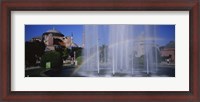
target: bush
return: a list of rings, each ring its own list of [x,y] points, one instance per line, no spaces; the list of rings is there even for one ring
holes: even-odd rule
[[[56,70],[61,68],[63,64],[62,57],[60,53],[56,51],[49,51],[47,52],[42,56],[41,61],[41,67],[46,68],[46,63],[49,62],[51,63],[50,66],[51,69],[55,69]]]
[[[80,64],[81,66],[83,59],[82,61],[82,56],[80,56],[76,59],[79,66]]]

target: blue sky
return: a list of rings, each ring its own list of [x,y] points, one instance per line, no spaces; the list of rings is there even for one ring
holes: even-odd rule
[[[74,40],[74,42],[78,43],[76,44],[81,44],[82,42],[82,38],[83,26],[81,25],[26,25],[25,28],[25,40],[28,41],[32,38],[35,37],[42,36],[43,33],[49,30],[54,28],[59,31],[66,36],[71,36],[73,32]]]
[[[43,33],[49,30],[54,28],[59,31],[66,36],[71,36],[72,32],[73,34],[74,42],[80,46],[82,45],[82,35],[84,31],[84,25],[25,25],[25,40],[28,41],[32,38],[35,37],[42,36]],[[156,31],[157,38],[161,40],[157,40],[157,43],[161,46],[166,44],[170,41],[175,41],[175,25],[149,25],[150,28],[155,27]],[[99,39],[101,44],[106,44],[108,41],[107,36],[108,38],[108,30],[109,32],[108,26],[104,25],[100,25],[102,26],[99,26],[99,33],[100,39]],[[139,36],[143,33],[144,33],[145,29],[145,25],[133,25],[134,29],[134,33]]]

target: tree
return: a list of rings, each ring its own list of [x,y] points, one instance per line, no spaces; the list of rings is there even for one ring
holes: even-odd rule
[[[53,51],[49,51],[47,52],[42,56],[41,61],[41,66],[42,68],[46,68],[46,63],[49,62],[50,62],[50,65],[51,69],[55,70],[59,70],[62,66],[63,64],[62,57],[60,53],[61,52]]]
[[[67,48],[65,48],[62,53],[62,56],[65,61],[69,56],[71,51],[71,50]]]
[[[82,48],[80,47],[72,47],[70,55],[73,57],[74,57],[74,52],[76,52],[76,58],[82,55]]]
[[[34,66],[36,64],[36,60],[40,60],[39,59],[44,53],[45,48],[45,44],[43,42],[35,41],[33,42],[25,42],[25,64],[27,67],[32,66]]]

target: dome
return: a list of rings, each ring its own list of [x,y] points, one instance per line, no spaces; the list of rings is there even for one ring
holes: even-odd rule
[[[59,31],[54,29],[51,29],[42,34],[45,35],[52,34],[53,36],[57,36],[64,37],[64,35],[60,32]]]
[[[51,30],[46,31],[46,33],[62,33],[54,29],[53,29]]]

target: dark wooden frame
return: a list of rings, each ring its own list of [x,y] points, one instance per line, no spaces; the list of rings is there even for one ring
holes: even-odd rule
[[[200,102],[200,71],[198,61],[199,63],[199,36],[200,32],[199,30],[200,26],[199,19],[200,18],[199,14],[199,0],[83,0],[36,0],[5,0],[1,2],[1,10],[0,43],[1,47],[0,54],[0,97],[1,95],[0,101],[10,102],[13,101],[28,101],[35,102],[42,101],[40,102],[49,101],[102,101],[123,101],[156,102],[160,101],[165,102]],[[19,11],[17,10],[28,11],[62,11],[66,10],[75,11],[98,11],[114,11],[154,11],[152,10],[161,11],[184,11],[186,10],[190,12],[190,39],[190,55],[190,79],[190,91],[183,91],[179,92],[173,91],[166,92],[166,91],[159,92],[153,91],[149,92],[141,91],[126,92],[126,91],[115,92],[107,91],[102,92],[97,91],[93,92],[86,91],[88,92],[76,92],[72,91],[68,92],[59,92],[61,91],[54,92],[48,91],[38,92],[34,92],[30,91],[26,92],[21,91],[19,92],[15,92],[11,91],[11,49],[12,51],[11,42],[11,11]]]

